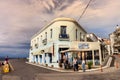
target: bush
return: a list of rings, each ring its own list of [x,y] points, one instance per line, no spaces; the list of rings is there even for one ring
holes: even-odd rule
[[[93,64],[93,62],[91,61],[87,63],[88,65],[88,69],[92,69],[91,68]]]

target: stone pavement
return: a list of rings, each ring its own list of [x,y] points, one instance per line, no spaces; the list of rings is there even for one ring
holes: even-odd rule
[[[10,77],[9,78],[14,80],[18,79],[15,77],[18,77],[22,80],[36,80],[34,78],[36,74],[41,73],[43,74],[48,73],[58,73],[58,72],[51,70],[46,69],[39,67],[38,67],[24,63],[27,61],[24,59],[11,59],[10,61],[14,69],[15,70],[8,73],[3,74],[1,75],[2,79],[0,79],[0,80],[5,79],[9,79],[6,77]]]
[[[2,80],[23,80],[18,76],[12,76],[4,75],[3,77],[2,75]]]
[[[72,73],[66,73],[68,74],[64,73],[53,74],[55,73],[51,74],[43,74],[45,75],[41,74],[36,75],[35,80],[120,80],[120,75],[119,77],[120,72],[120,68],[119,70],[111,72],[112,71],[108,72],[103,71],[105,72],[95,72],[97,71],[92,72],[88,72],[80,73],[76,72]]]
[[[51,70],[59,72],[68,72],[66,73],[71,72],[75,72],[72,70],[68,70],[57,68],[46,67],[42,65],[38,64],[25,62],[28,64],[29,64],[40,67]],[[106,67],[102,67],[102,71],[105,72],[114,72],[112,71],[119,70],[115,67],[110,67],[104,66]],[[95,69],[89,69],[85,71],[87,72],[101,72],[101,68],[100,67]],[[77,71],[80,72],[84,72],[81,70]]]
[[[82,72],[82,70],[78,71],[80,72],[75,72],[71,70],[64,70],[53,68],[46,67],[36,64],[28,64],[24,63],[26,62],[26,60],[18,59],[13,59],[15,60],[10,60],[10,61],[13,66],[15,70],[11,72],[6,74],[2,74],[1,78],[0,80],[8,80],[6,79],[13,80],[119,80],[120,78],[119,73],[120,75],[120,67],[116,68],[117,67],[104,68],[102,73],[100,69],[96,70],[87,70],[86,72]],[[58,70],[60,71],[57,71]]]

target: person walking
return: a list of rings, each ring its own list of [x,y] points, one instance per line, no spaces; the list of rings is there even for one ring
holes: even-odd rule
[[[84,73],[85,71],[85,60],[82,60],[82,69]]]
[[[75,72],[77,70],[78,72],[78,64],[76,56],[73,61],[73,68]]]

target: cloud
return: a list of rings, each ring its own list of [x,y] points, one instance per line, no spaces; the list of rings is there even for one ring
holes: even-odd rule
[[[1,0],[0,5],[0,44],[1,50],[0,48],[0,53],[10,54],[14,55],[18,54],[21,56],[29,53],[29,48],[28,50],[30,39],[35,33],[36,33],[43,27],[53,19],[61,16],[74,18],[74,19],[78,20],[79,17],[86,6],[89,0],[11,0],[13,1],[7,0]],[[83,16],[78,22],[90,33],[92,32],[102,37],[108,37],[108,34],[112,32],[117,24],[119,25],[120,23],[120,18],[119,20],[120,14],[120,9],[119,11],[120,5],[120,1],[118,0],[101,0],[103,1],[97,0],[92,0],[91,4],[90,5],[87,10]],[[23,48],[25,48],[24,50],[20,50]],[[26,54],[21,54],[21,53],[25,53]]]

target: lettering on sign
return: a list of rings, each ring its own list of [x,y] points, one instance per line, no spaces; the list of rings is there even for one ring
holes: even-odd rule
[[[78,46],[79,49],[89,49],[89,44],[87,43],[79,43]]]

